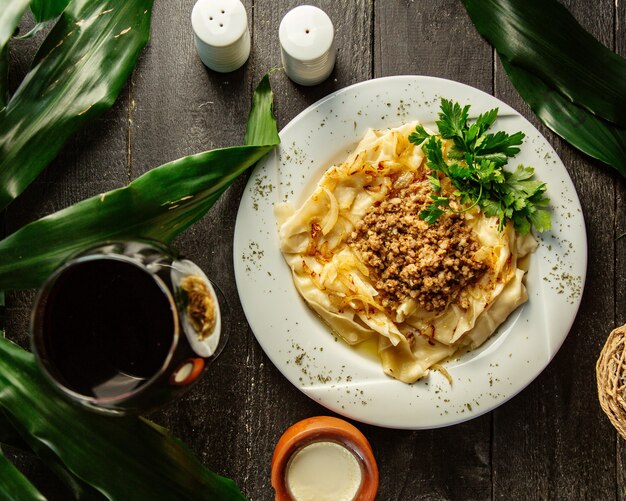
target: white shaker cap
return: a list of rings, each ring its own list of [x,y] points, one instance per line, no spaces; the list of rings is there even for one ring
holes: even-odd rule
[[[198,0],[193,8],[191,18],[196,48],[201,59],[206,66],[216,71],[224,73],[236,70],[246,62],[250,53],[250,36],[245,8],[239,0]]]
[[[331,20],[324,11],[316,7],[308,5],[303,5],[293,9],[284,16],[279,27],[279,36],[281,47],[282,62],[287,74],[293,81],[302,85],[314,85],[326,79],[332,71],[335,63],[336,55],[334,36],[334,28]]]

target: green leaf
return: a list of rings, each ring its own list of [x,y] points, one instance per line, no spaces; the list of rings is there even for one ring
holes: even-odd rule
[[[441,208],[449,208],[450,200],[446,197],[441,197],[434,193],[430,193],[430,197],[433,202],[424,209],[419,213],[419,217],[423,220],[429,224],[434,224],[445,211]]]
[[[415,131],[411,133],[408,137],[409,141],[414,144],[419,145],[431,136],[420,123],[416,127]]]
[[[463,138],[463,131],[467,126],[468,113],[471,106],[467,105],[462,108],[458,103],[442,98],[441,103],[441,113],[439,113],[440,120],[436,121],[441,137],[448,139],[455,138]]]
[[[0,337],[5,338],[6,322],[6,296],[4,290],[0,289]],[[6,212],[0,212],[0,237],[4,237],[6,233],[5,226],[5,218]],[[2,436],[2,431],[3,417],[1,412],[0,415],[0,443],[3,443]]]
[[[462,166],[456,163],[452,163],[454,164],[449,165],[449,174],[452,179],[461,180],[469,178],[472,176],[472,171],[470,168]]]
[[[494,164],[498,166],[502,166],[506,164],[508,160],[508,156],[504,153],[490,153],[485,155],[480,154],[475,156],[475,160],[479,163],[484,161],[485,162],[489,162]]]
[[[496,119],[499,111],[497,107],[483,114],[479,115],[475,123],[479,127],[480,131],[480,135],[481,135],[492,126]]]
[[[483,184],[488,183],[503,183],[505,179],[501,167],[502,163],[494,161],[490,158],[477,158],[478,162],[474,162],[477,176]]]
[[[487,217],[496,217],[503,223],[505,217],[504,210],[500,201],[489,199],[481,199],[479,203],[482,210]]]
[[[485,155],[496,152],[504,153],[506,156],[510,157],[519,153],[520,149],[516,147],[522,144],[525,134],[520,132],[510,135],[502,131],[500,131],[494,134],[487,134],[477,150],[480,154]]]
[[[67,139],[86,123],[92,120],[112,105],[133,68],[149,36],[152,0],[72,0],[38,51],[31,69],[4,109],[0,111],[0,210],[20,194],[57,154]],[[0,48],[2,45],[2,35],[0,31]]]
[[[615,168],[622,176],[626,177],[626,130],[618,127],[588,112],[583,108],[572,103],[541,79],[502,58],[502,63],[513,84],[521,96],[544,123],[548,127],[575,147],[587,154]]]
[[[442,209],[438,208],[436,204],[432,203],[419,213],[419,217],[423,220],[429,224],[433,224],[436,223],[440,216],[444,214],[444,212]]]
[[[4,46],[6,47],[0,48],[0,110],[2,110],[6,105],[8,101],[8,71],[9,67],[8,56],[8,46]]]
[[[276,145],[280,143],[280,139],[278,133],[276,119],[273,112],[273,96],[268,73],[262,79],[258,85],[253,95],[250,113],[247,122],[244,144],[256,146]]]
[[[48,450],[41,450],[40,459],[44,460],[48,466],[66,486],[68,490],[67,495],[74,499],[89,500],[102,500],[103,496],[87,484],[70,473],[65,467],[58,457],[52,452]],[[32,452],[30,446],[21,436],[14,425],[8,418],[0,403],[0,444],[4,444],[12,446],[27,452]]]
[[[0,337],[4,337],[5,333],[6,317],[6,313],[5,292],[2,290],[0,290]],[[0,228],[0,235],[5,234]],[[1,217],[0,215],[0,219],[2,219]]]
[[[538,181],[534,182],[530,181],[534,175],[534,168],[530,167],[526,167],[520,164],[508,177],[508,183],[514,190],[523,190],[528,193],[528,183],[532,182],[534,187],[531,191],[534,193],[539,187],[546,185]]]
[[[95,500],[99,500],[103,499],[101,494],[90,486],[69,472],[65,467],[57,455],[47,449],[40,451],[40,459],[44,460],[48,466],[66,486],[68,490],[67,494],[74,499]],[[6,414],[0,403],[0,444],[5,444],[32,453],[30,446],[22,437],[16,428]],[[0,499],[4,499],[0,495]]]
[[[59,15],[65,8],[70,0],[0,0],[0,53],[6,47],[8,42],[13,35],[29,5],[37,21],[40,22],[51,19]]]
[[[69,0],[30,0],[30,7],[35,19],[37,23],[31,30],[24,34],[13,38],[20,40],[31,38],[41,31],[46,29],[54,23],[56,19],[63,11],[69,3]]]
[[[425,154],[427,159],[427,166],[434,171],[440,171],[447,175],[449,174],[449,169],[443,158],[442,147],[442,143],[436,136],[432,136],[422,144],[422,150]]]
[[[54,18],[60,15],[68,5],[69,0],[30,0],[30,7],[36,21],[40,23]]]
[[[5,339],[0,339],[0,405],[11,417],[22,435],[37,454],[44,458],[54,455],[63,462],[71,474],[93,486],[108,499],[134,499],[167,500],[177,499],[240,500],[244,498],[233,482],[209,471],[192,455],[185,445],[161,427],[141,418],[112,418],[91,412],[71,403],[51,388],[38,369],[32,355]]]
[[[551,228],[551,224],[550,213],[546,210],[542,209],[534,212],[529,216],[531,222],[538,232],[542,232],[547,231]]]
[[[430,197],[433,201],[433,205],[435,205],[438,207],[444,207],[448,208],[450,203],[450,201],[448,197],[442,197],[437,195],[431,192]]]
[[[0,50],[4,49],[17,28],[24,13],[29,5],[29,0],[0,0]]]
[[[441,184],[439,178],[435,175],[428,175],[426,176],[429,181],[431,189],[433,192],[438,193],[441,191]]]
[[[546,184],[533,179],[534,171],[533,167],[527,167],[519,165],[513,173],[505,172],[506,181],[503,187],[505,195],[504,200],[507,217],[512,219],[517,230],[523,235],[529,232],[532,224],[538,232],[546,231],[551,228],[550,213],[543,208],[548,206],[548,199],[543,197],[546,190]]]
[[[531,228],[531,223],[529,219],[521,214],[517,214],[513,213],[511,216],[515,227],[520,234],[520,235],[524,235],[528,234]],[[548,228],[549,230],[549,225]],[[542,231],[544,230],[539,230]]]
[[[565,7],[555,0],[464,0],[465,7],[480,34],[494,46],[500,55],[522,70],[538,77],[568,100],[599,117],[626,129],[626,60],[614,53],[599,42],[581,26]]]
[[[23,40],[31,38],[38,34],[39,32],[44,30],[48,28],[53,25],[56,21],[56,19],[52,19],[47,21],[39,22],[26,33],[14,36],[13,39],[16,40]]]
[[[248,140],[271,141],[271,143],[218,149],[179,159],[149,171],[125,187],[90,198],[25,226],[0,242],[0,283],[5,289],[38,287],[52,271],[71,255],[86,247],[105,240],[129,238],[145,238],[168,242],[190,225],[202,217],[219,197],[241,173],[252,166],[273,148],[279,140],[272,110],[272,95],[267,74],[261,82],[253,100],[250,116]]]
[[[466,156],[466,153],[464,148],[460,148],[453,144],[448,150],[448,159],[459,160],[464,160]]]
[[[45,498],[33,485],[3,454],[0,449],[0,499],[7,501],[45,501]]]
[[[475,123],[474,122],[467,130],[465,134],[465,140],[467,144],[473,144],[477,138],[479,134],[480,130],[479,126]]]
[[[442,98],[439,126],[446,128],[448,136],[453,133],[454,147],[448,151],[448,159],[452,157],[465,163],[449,163],[443,158],[442,142],[434,135],[421,145],[427,159],[427,166],[433,171],[439,171],[449,178],[461,203],[468,206],[462,212],[478,204],[488,217],[498,217],[500,232],[511,219],[517,230],[524,234],[530,231],[532,221],[537,221],[538,232],[549,228],[549,212],[544,210],[548,205],[548,199],[544,197],[546,185],[533,179],[534,169],[520,165],[514,173],[502,170],[508,159],[520,150],[515,147],[522,143],[525,134],[520,132],[510,135],[504,132],[485,134],[497,117],[497,108],[481,114],[473,125],[467,122],[469,106],[461,108],[459,104]],[[432,203],[419,214],[422,219],[432,224],[449,208],[449,199],[431,193]],[[431,180],[430,184],[435,194],[441,192]]]

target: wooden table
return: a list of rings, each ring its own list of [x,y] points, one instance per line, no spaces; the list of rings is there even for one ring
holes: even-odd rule
[[[626,321],[626,239],[615,241],[616,236],[626,230],[626,184],[613,170],[579,153],[542,126],[511,85],[490,45],[480,38],[458,0],[312,0],[329,14],[336,28],[338,52],[336,70],[324,84],[308,88],[295,85],[281,73],[272,77],[279,128],[311,103],[344,86],[375,77],[400,74],[430,75],[456,80],[477,87],[509,103],[536,125],[558,152],[573,179],[583,207],[589,242],[589,265],[582,305],[570,334],[552,363],[533,383],[512,400],[484,416],[449,428],[411,432],[358,425],[371,442],[380,467],[380,500],[563,499],[626,499],[626,447],[600,409],[596,395],[594,363],[610,330]],[[254,86],[269,68],[281,65],[277,28],[284,13],[301,3],[294,0],[245,0],[252,36],[252,54],[245,67],[226,76],[206,70],[195,53],[189,19],[194,0],[157,1],[154,10],[151,42],[113,109],[73,138],[54,162],[7,211],[7,231],[87,197],[118,187],[152,168],[179,157],[217,147],[240,144]],[[252,500],[272,500],[269,467],[275,442],[289,425],[305,417],[328,413],[290,384],[264,355],[248,326],[239,301],[234,280],[232,250],[235,217],[246,179],[242,176],[206,216],[175,241],[175,246],[200,265],[225,292],[233,313],[232,336],[224,353],[186,397],[152,417],[182,438],[208,467],[233,479]],[[626,0],[567,0],[566,5],[580,22],[607,46],[626,56],[625,16]],[[8,335],[25,343],[33,291],[11,293],[8,298]],[[17,462],[52,500],[59,491],[58,482],[37,459],[13,452]],[[25,71],[35,40],[12,46],[13,88]]]

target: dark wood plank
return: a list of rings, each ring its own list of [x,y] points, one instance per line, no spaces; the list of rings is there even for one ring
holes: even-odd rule
[[[572,178],[581,201],[586,221],[589,253],[589,263],[583,301],[575,323],[560,351],[547,369],[526,390],[494,413],[494,499],[608,499],[615,494],[615,435],[598,405],[595,378],[595,361],[614,318],[614,256],[612,238],[615,209],[613,193],[616,176],[610,169],[578,152],[541,125],[513,88],[499,62],[496,68],[496,96],[510,104],[530,120],[555,148]],[[610,0],[594,3],[579,1],[564,2],[585,28],[611,47],[613,27],[613,10]],[[539,176],[542,167],[536,165]]]
[[[479,35],[459,2],[449,0],[438,2],[417,2],[402,0],[378,0],[376,4],[375,18],[375,54],[374,73],[375,77],[402,74],[429,75],[458,81],[478,88],[488,93],[493,93],[493,64],[492,49]]]
[[[455,0],[432,2],[409,2],[401,0],[376,2],[375,16],[374,75],[414,74],[435,76],[460,81],[490,93],[493,91],[493,61],[491,48],[477,33],[465,12]],[[387,430],[369,429],[369,434],[378,449],[378,459],[381,466],[381,499],[397,500],[414,499],[436,500],[447,499],[488,499],[491,493],[491,417],[489,414],[466,423],[444,429],[415,432],[391,432]]]
[[[615,310],[614,327],[626,324],[626,236],[615,242]],[[616,209],[614,223],[614,239],[626,232],[626,180],[618,176],[615,187],[616,203]],[[615,18],[614,29],[615,50],[621,57],[626,57],[626,27],[624,23],[626,16],[626,1],[618,0],[615,4]],[[626,441],[616,434],[617,464],[617,498],[621,501],[626,500]]]

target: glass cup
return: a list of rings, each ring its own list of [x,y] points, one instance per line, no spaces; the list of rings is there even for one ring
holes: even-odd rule
[[[69,259],[50,276],[38,293],[31,319],[32,349],[41,370],[54,386],[67,396],[91,409],[104,413],[121,415],[143,413],[162,406],[188,389],[223,349],[227,337],[222,325],[220,302],[225,305],[223,295],[216,290],[201,269],[189,260],[179,258],[168,248],[157,242],[143,241],[116,241],[97,245]]]

